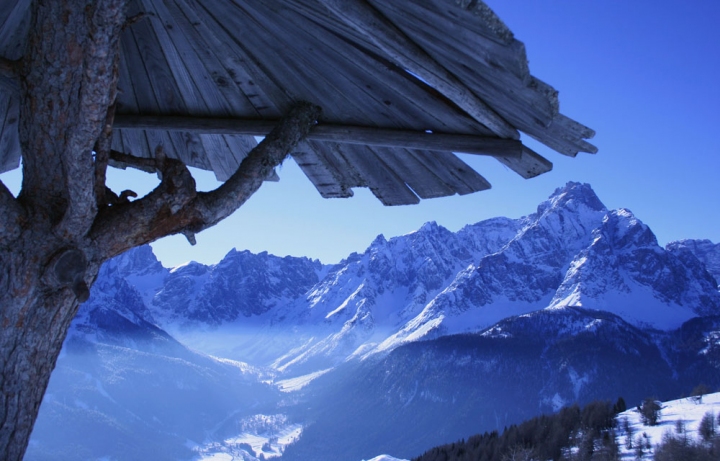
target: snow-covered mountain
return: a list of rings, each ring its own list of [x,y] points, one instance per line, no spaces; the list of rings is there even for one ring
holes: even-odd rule
[[[720,292],[711,271],[720,265],[720,246],[706,241],[683,241],[661,248],[651,230],[627,209],[607,210],[588,184],[570,183],[554,192],[534,213],[518,219],[496,218],[470,225],[454,233],[432,222],[407,235],[387,239],[380,234],[362,254],[354,253],[333,267],[308,259],[231,251],[218,265],[208,266],[192,262],[168,271],[162,268],[146,248],[133,250],[115,260],[116,272],[141,293],[147,311],[144,315],[185,343],[203,351],[275,369],[293,375],[318,372],[348,360],[387,352],[408,342],[483,329],[507,317],[549,308],[580,307],[612,312],[634,325],[670,331],[693,317],[720,313]]]
[[[413,233],[388,239],[379,235],[362,254],[353,253],[334,267],[308,259],[232,250],[218,265],[191,262],[169,270],[161,266],[148,246],[134,249],[105,264],[71,328],[51,383],[33,437],[29,459],[80,459],[61,452],[83,446],[83,458],[138,459],[150,451],[159,459],[255,459],[281,456],[288,459],[362,459],[382,453],[411,457],[430,447],[481,431],[496,429],[571,402],[621,396],[636,400],[650,395],[675,396],[701,382],[720,386],[720,293],[715,275],[718,246],[706,241],[680,241],[661,248],[651,230],[626,209],[608,210],[587,184],[570,183],[557,190],[530,215],[517,219],[496,218],[469,225],[455,233],[429,222]],[[83,445],[82,434],[94,426],[107,438]],[[136,448],[120,457],[123,445]]]

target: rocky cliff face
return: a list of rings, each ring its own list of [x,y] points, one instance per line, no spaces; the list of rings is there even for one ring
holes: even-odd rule
[[[708,240],[686,239],[669,243],[667,246],[668,251],[680,253],[685,251],[689,252],[704,264],[710,274],[714,277],[720,288],[720,243],[715,244]]]

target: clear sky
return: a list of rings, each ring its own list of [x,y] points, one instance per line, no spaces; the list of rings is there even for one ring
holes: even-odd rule
[[[491,159],[461,155],[493,184],[493,189],[468,196],[426,200],[415,206],[383,207],[367,189],[356,189],[353,199],[322,199],[291,159],[279,170],[280,183],[268,183],[230,218],[197,236],[197,246],[191,247],[182,236],[166,238],[153,244],[154,251],[166,267],[190,260],[216,264],[230,249],[317,258],[326,263],[335,263],[354,251],[362,252],[379,233],[389,237],[407,233],[432,220],[454,231],[470,223],[497,216],[517,217],[531,213],[553,190],[569,181],[589,182],[608,208],[628,208],[654,231],[661,244],[681,238],[706,238],[720,243],[720,77],[720,1],[714,0],[598,0],[492,0],[487,2],[526,46],[532,74],[560,90],[560,111],[598,131],[592,143],[599,147],[598,155],[582,154],[572,160],[528,139],[523,141],[554,163],[554,171],[526,181]],[[153,176],[142,173],[113,174],[111,186],[117,190],[128,188],[141,192],[140,182],[148,189],[153,186]],[[199,183],[206,188],[214,187],[211,173],[199,172]],[[18,173],[1,175],[10,188],[17,187]]]

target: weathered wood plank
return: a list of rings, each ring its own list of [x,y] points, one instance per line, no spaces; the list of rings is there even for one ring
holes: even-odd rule
[[[278,118],[282,116],[287,107],[288,94],[278,83],[270,79],[254,57],[248,55],[245,51],[242,43],[230,34],[229,30],[220,26],[215,16],[218,12],[207,9],[205,3],[192,0],[176,0],[175,3],[181,10],[197,33],[194,37],[199,47],[209,50],[224,67],[234,83],[243,93],[259,115],[265,118]],[[239,29],[241,34],[245,33],[244,29]],[[210,28],[214,24],[219,26]]]
[[[392,170],[385,165],[380,157],[375,153],[374,149],[366,146],[352,145],[337,145],[338,152],[351,164],[364,180],[373,194],[386,206],[407,205],[419,203],[419,198]]]
[[[4,20],[2,26],[0,26],[0,56],[12,60],[20,59],[24,53],[30,22],[30,0],[19,0],[13,4],[13,0],[3,0],[3,2],[8,9],[3,9],[6,18],[0,17],[0,21]]]
[[[340,143],[359,144],[375,146],[396,147],[411,149],[424,149],[466,153],[482,155],[518,157],[522,149],[521,141],[499,138],[457,134],[418,132],[399,130],[380,129],[365,127],[349,127],[321,124],[310,130],[309,139],[321,141],[332,141]]]
[[[344,156],[340,153],[338,144],[334,143],[325,143],[308,140],[305,143],[312,149],[330,170],[338,180],[339,184],[345,189],[357,187],[368,187],[367,183],[353,165],[349,163]]]
[[[522,156],[519,158],[497,158],[497,160],[524,178],[529,179],[552,170],[553,164],[549,161],[532,150],[524,146]]]
[[[449,186],[432,171],[429,169],[413,155],[406,150],[383,148],[375,148],[375,150],[379,158],[422,199],[427,199],[455,195],[455,189]]]
[[[20,160],[21,154],[19,142],[18,123],[19,119],[19,101],[15,98],[8,95],[0,94],[0,173],[12,170],[18,168]]]
[[[423,150],[408,151],[428,168],[432,171],[459,195],[465,195],[476,192],[486,190],[491,188],[490,184],[485,178],[470,167],[452,153],[442,152],[434,152]]]
[[[125,31],[124,35],[129,35],[134,40],[128,40],[128,64],[132,70],[129,74],[135,93],[138,109],[152,113],[188,113],[188,106],[179,85],[185,85],[185,90],[190,94],[189,98],[199,106],[201,104],[194,99],[195,90],[174,48],[165,34],[158,36],[153,25],[154,18],[151,10],[149,16],[134,24]],[[159,131],[146,133],[150,151],[154,152],[155,147],[162,145],[167,155],[178,159],[191,166],[206,168],[208,164],[204,159],[204,153],[199,157],[191,156],[180,135]],[[140,0],[135,0],[129,4],[129,13],[144,12],[145,8]],[[161,45],[164,39],[166,49]]]
[[[136,49],[134,42],[134,37],[127,31],[121,35],[121,49],[119,61],[119,69],[118,92],[116,107],[116,113],[132,113],[136,114],[140,113],[135,89],[130,68],[132,64],[137,64],[137,59],[129,57]],[[122,137],[124,153],[131,154],[138,157],[149,158],[154,158],[154,147],[150,148],[145,132],[138,130],[120,130],[120,136]],[[137,14],[139,11],[131,11],[128,13]]]
[[[123,144],[122,137],[120,130],[114,130],[112,134],[111,150],[124,153],[126,152],[125,148]]]
[[[519,135],[516,130],[496,113],[493,109],[478,98],[454,75],[445,69],[376,10],[367,4],[356,0],[318,0],[342,20],[351,25],[371,40],[399,65],[417,75],[454,102],[471,116],[503,138],[519,139]]]
[[[175,29],[173,25],[163,23],[160,18],[166,11],[154,9],[157,5],[153,2],[142,0],[143,6],[151,15],[147,20],[150,27],[140,28],[140,32],[144,32],[145,40],[149,43],[156,43],[160,45],[159,52],[164,56],[167,67],[172,74],[173,80],[177,86],[164,87],[151,80],[149,82],[158,103],[162,99],[161,92],[170,89],[170,110],[206,114],[212,113],[202,96],[190,71],[186,66],[186,62],[182,59],[174,41],[166,31]],[[168,138],[172,146],[166,146],[169,155],[178,158],[188,165],[204,169],[212,169],[209,157],[217,155],[227,155],[227,149],[223,148],[219,151],[207,152],[202,142],[196,141],[181,133],[173,132],[161,135],[163,139],[155,142],[165,142]],[[144,60],[153,60],[156,64],[164,68],[163,61],[159,59],[160,54],[150,55],[143,55]],[[168,109],[159,104],[156,111],[162,112]],[[221,171],[220,176],[227,177],[227,171]],[[212,103],[217,104],[219,100],[215,98]],[[200,68],[193,68],[199,72]]]
[[[396,25],[400,29],[416,42],[434,59],[453,72],[474,92],[499,111],[499,107],[487,96],[494,96],[495,89],[478,92],[484,88],[485,83],[473,85],[472,74],[481,74],[485,81],[497,82],[503,94],[511,95],[512,99],[526,101],[524,108],[529,111],[529,115],[540,121],[547,127],[558,112],[557,92],[543,82],[537,81],[529,73],[524,45],[516,39],[507,44],[488,39],[457,23],[460,17],[472,14],[455,6],[456,14],[452,15],[452,21],[444,15],[453,12],[426,8],[414,2],[403,3],[401,8],[396,2],[376,2],[378,8],[391,18]],[[467,75],[457,74],[458,66],[464,68]],[[453,67],[447,67],[449,62],[453,63]]]
[[[131,75],[136,91],[138,105],[140,109],[147,113],[168,114],[181,114],[188,113],[188,107],[185,101],[176,76],[173,72],[173,63],[169,63],[155,32],[150,18],[139,21],[124,31],[133,36],[135,45],[135,52],[130,54],[136,58],[136,64],[131,64]],[[184,66],[175,66],[176,72],[179,76],[184,70]],[[138,93],[138,87],[147,95],[147,100]],[[193,88],[186,78],[181,80],[187,82],[189,87]],[[138,4],[138,10],[143,11],[142,7]]]
[[[308,147],[292,153],[292,157],[304,173],[324,198],[345,198],[353,196],[352,190],[343,186],[331,169],[324,160],[319,157],[315,150]]]
[[[541,142],[559,153],[569,156],[574,157],[580,152],[585,152],[593,154],[597,153],[597,147],[584,140],[584,138],[593,138],[595,131],[567,117],[562,114],[558,114],[554,119],[552,124],[543,132],[530,131],[526,134]]]
[[[238,167],[225,141],[221,136],[211,135],[199,135],[199,138],[206,153],[208,153],[207,158],[218,180],[223,181],[227,180]]]
[[[385,53],[372,42],[353,28],[341,21],[337,21],[333,14],[324,7],[314,2],[308,2],[300,0],[284,0],[283,4],[288,6],[314,23],[335,35],[331,40],[336,46],[338,38],[343,43],[349,43],[357,52],[370,58],[374,64],[381,66],[374,73],[383,77],[380,86],[394,86],[395,79],[390,78],[391,74],[399,77],[398,83],[402,89],[397,92],[404,94],[406,98],[417,102],[421,109],[412,113],[413,119],[422,120],[426,118],[428,114],[434,114],[437,121],[426,122],[418,128],[434,127],[435,131],[458,133],[495,135],[489,129],[473,120],[455,104],[446,97],[423,81],[403,69],[384,57]],[[443,127],[439,128],[434,124],[439,121]],[[358,60],[354,54],[351,59]],[[456,126],[459,121],[462,126]],[[369,67],[365,63],[362,67]]]
[[[327,73],[335,79],[342,78],[346,81],[340,91],[355,95],[353,102],[365,115],[366,121],[378,126],[410,128],[423,130],[431,127],[436,131],[473,134],[492,134],[489,130],[470,118],[445,97],[382,56],[369,52],[341,36],[324,27],[319,27],[310,22],[301,27],[293,28],[294,35],[288,38],[295,42],[307,41],[315,52],[312,62],[319,68],[327,69]],[[283,10],[283,14],[295,14],[297,13]]]
[[[190,77],[192,78],[207,106],[205,115],[226,116],[241,114],[258,114],[254,107],[238,86],[234,83],[232,76],[209,46],[205,45],[206,39],[198,30],[201,24],[199,18],[185,5],[185,12],[181,7],[181,2],[168,0],[161,2],[152,2],[159,17],[163,19],[165,29],[179,53]]]
[[[485,2],[473,0],[420,0],[424,3],[433,4],[439,7],[458,7],[472,14],[472,20],[468,17],[465,18],[473,28],[487,37],[508,44],[512,42],[514,37],[512,32],[505,24]]]
[[[483,155],[520,157],[522,149],[520,141],[461,134],[431,133],[414,131],[327,124],[319,124],[311,129],[307,139],[320,141],[415,149],[423,149],[449,151]],[[263,136],[270,132],[277,122],[272,120],[258,120],[190,117],[116,115],[115,128],[178,131],[208,134],[241,134],[255,136]]]
[[[221,137],[228,147],[231,157],[228,164],[231,169],[230,176],[237,169],[242,161],[246,158],[248,154],[257,144],[257,142],[253,136],[235,136],[227,135]],[[276,175],[271,179],[265,179],[268,180],[276,180]]]
[[[371,4],[389,18],[405,33],[416,42],[418,34],[434,36],[435,40],[449,46],[447,53],[451,54],[458,50],[463,50],[463,54],[472,56],[472,60],[482,63],[484,66],[503,70],[524,81],[530,76],[524,45],[513,38],[509,40],[499,40],[497,35],[487,30],[484,26],[487,23],[475,14],[454,1],[430,1],[424,0],[408,2],[381,2],[370,0]]]
[[[476,4],[451,2],[444,0],[422,0],[402,4],[402,8],[393,2],[372,2],[375,6],[394,21],[400,29],[417,42],[435,59],[467,83],[470,89],[480,96],[516,127],[561,153],[574,156],[580,151],[593,153],[598,149],[582,139],[587,136],[565,124],[563,120],[556,122],[554,118],[559,117],[557,92],[550,86],[529,74],[524,46],[521,42],[517,41],[497,17],[480,2]],[[472,28],[475,38],[467,35]],[[499,27],[488,28],[488,23]]]
[[[369,114],[362,99],[355,95],[356,87],[347,85],[347,77],[336,68],[326,68],[317,62],[324,62],[314,51],[316,46],[323,50],[324,45],[297,37],[296,33],[303,33],[304,24],[290,23],[283,15],[283,9],[279,5],[277,10],[271,10],[269,6],[277,6],[272,2],[235,4],[233,9],[226,10],[222,16],[216,18],[227,30],[242,31],[243,46],[247,49],[264,50],[263,57],[256,56],[252,58],[260,63],[268,78],[278,82],[288,93],[287,101],[298,100],[306,100],[323,106],[323,120],[348,120],[352,123],[368,122]],[[387,117],[375,110],[374,119]]]

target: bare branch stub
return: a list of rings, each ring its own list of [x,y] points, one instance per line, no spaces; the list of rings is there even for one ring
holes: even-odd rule
[[[168,235],[182,233],[192,243],[194,239],[194,234],[212,226],[229,215],[242,205],[262,184],[264,180],[289,154],[317,122],[320,114],[320,107],[305,102],[296,104],[265,139],[249,153],[232,176],[216,190],[205,193],[196,192],[194,180],[186,166],[180,161],[165,157],[161,147],[156,150],[156,159],[142,159],[111,152],[110,160],[131,166],[161,169],[162,179],[160,185],[146,196],[138,200],[105,208],[100,211],[89,235],[98,253],[104,258],[109,258],[133,247],[147,243]]]

